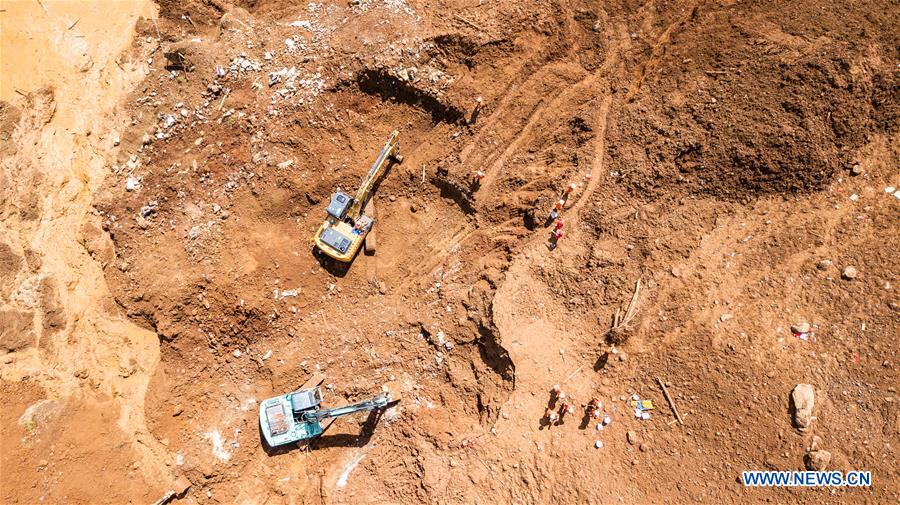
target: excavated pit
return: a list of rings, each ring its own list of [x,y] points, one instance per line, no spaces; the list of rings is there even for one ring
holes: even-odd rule
[[[462,122],[466,114],[464,110],[449,103],[446,98],[441,98],[410,81],[418,76],[410,76],[407,69],[402,69],[403,77],[390,74],[383,69],[365,69],[358,74],[353,82],[354,86],[363,93],[374,96],[385,102],[390,101],[408,105],[424,111],[430,114],[432,123],[445,123],[458,124]]]

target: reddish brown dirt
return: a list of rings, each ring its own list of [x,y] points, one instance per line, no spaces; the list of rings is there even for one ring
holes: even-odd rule
[[[155,486],[144,479],[129,447],[131,441],[115,426],[118,411],[108,399],[97,401],[74,397],[70,403],[56,399],[48,399],[45,391],[30,380],[16,383],[0,382],[0,395],[4,400],[1,422],[3,427],[2,452],[3,485],[0,500],[4,503],[62,503],[83,504],[106,503],[149,503],[157,499]]]
[[[143,413],[169,472],[191,479],[185,502],[255,503],[584,502],[594,503],[797,502],[896,502],[900,497],[896,448],[900,442],[895,337],[900,329],[896,291],[898,199],[884,188],[899,185],[896,5],[874,2],[553,2],[381,1],[306,3],[258,0],[238,7],[219,1],[161,2],[159,22],[142,22],[126,60],[152,60],[148,76],[117,111],[130,124],[94,203],[96,213],[84,231],[85,247],[100,264],[121,312],[160,338],[161,361],[152,373]],[[294,389],[317,372],[326,373],[326,401],[335,404],[367,397],[387,387],[403,399],[384,415],[337,421],[324,436],[298,449],[265,451],[257,429],[258,401]],[[378,251],[342,266],[313,253],[311,239],[335,186],[352,191],[388,135],[399,129],[404,162],[393,165],[376,189]],[[800,470],[814,438],[833,455],[829,468],[872,470],[874,483],[869,489],[746,489],[739,480],[741,470]],[[798,382],[815,385],[814,428],[802,434],[792,426],[790,392]],[[562,211],[566,234],[553,251],[547,248],[546,215],[569,182],[578,184]],[[555,382],[574,398],[577,413],[550,427],[542,419]],[[640,279],[637,318],[621,331],[607,332],[616,309],[626,305]],[[581,414],[591,397],[600,398],[614,422],[601,432]],[[655,401],[650,421],[635,420],[627,401],[633,392]],[[667,382],[685,422],[676,424],[655,378]],[[791,323],[816,323],[816,338],[805,342],[790,334]],[[296,69],[295,91],[267,76],[282,69]],[[3,494],[27,503],[30,493],[5,486]],[[467,122],[478,95],[485,105],[472,125]],[[487,173],[477,188],[469,182],[476,169]],[[840,278],[846,265],[859,271],[852,281]],[[0,258],[0,268],[19,268],[16,259]],[[185,58],[183,66],[162,55],[177,52]],[[620,354],[604,359],[613,339]],[[141,181],[138,189],[126,190],[127,178]]]

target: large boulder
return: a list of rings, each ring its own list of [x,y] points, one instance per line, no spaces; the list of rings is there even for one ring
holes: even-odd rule
[[[831,460],[832,456],[830,452],[823,450],[814,450],[807,453],[805,460],[806,466],[809,470],[818,471],[822,471],[826,470]]]
[[[813,418],[812,414],[814,406],[814,386],[807,384],[798,384],[794,389],[791,396],[794,408],[794,422],[796,427],[802,432],[808,430],[811,425]]]

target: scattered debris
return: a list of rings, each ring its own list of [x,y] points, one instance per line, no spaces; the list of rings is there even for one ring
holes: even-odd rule
[[[637,394],[633,394],[630,403],[636,418],[643,420],[649,420],[651,416],[649,411],[655,409],[651,400],[642,400]]]
[[[817,325],[812,325],[806,322],[792,324],[790,328],[792,334],[796,337],[802,340],[807,341],[811,339],[815,342],[815,336],[817,328]]]
[[[140,217],[145,218],[145,219],[157,211],[158,206],[158,202],[155,200],[150,200],[147,205],[141,207],[139,213]]]
[[[640,278],[636,283],[631,299],[624,313],[619,309],[616,310],[611,327],[602,335],[604,337],[609,336],[613,343],[622,343],[627,339],[625,333],[626,329],[637,313],[637,304],[642,286]]]
[[[683,424],[683,420],[677,408],[673,399],[670,395],[665,384],[661,380],[658,376],[656,379],[661,388],[663,392],[664,396],[672,409],[679,424]],[[652,409],[652,403],[651,406]]]

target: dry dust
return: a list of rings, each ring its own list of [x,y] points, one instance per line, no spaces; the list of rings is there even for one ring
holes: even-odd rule
[[[193,484],[178,500],[188,503],[495,503],[896,502],[900,497],[895,449],[900,441],[897,362],[896,225],[900,216],[899,177],[897,7],[877,2],[591,2],[580,0],[546,3],[386,0],[306,2],[165,0],[158,3],[3,2],[2,168],[0,270],[3,423],[3,502],[151,502],[184,476]],[[388,387],[403,399],[384,413],[340,419],[322,437],[295,449],[265,450],[257,428],[258,401],[296,388],[314,373],[326,373],[326,403],[359,400]],[[403,163],[393,165],[376,187],[378,251],[342,266],[314,253],[310,241],[334,188],[353,189],[393,129],[400,130]],[[832,454],[828,469],[873,471],[872,488],[748,489],[739,480],[741,470],[802,470],[812,446]],[[815,386],[813,428],[802,433],[792,425],[791,390],[800,382]],[[553,384],[560,384],[576,408],[561,421],[547,422]],[[561,211],[564,235],[553,249],[547,215],[570,183],[576,184]],[[636,318],[610,334],[614,313],[628,304],[639,280]],[[636,420],[628,401],[634,393],[655,403],[650,420]],[[600,431],[587,406],[595,397],[612,422]],[[667,383],[685,423],[677,424],[656,379]],[[812,323],[816,332],[799,338],[789,327]]]

